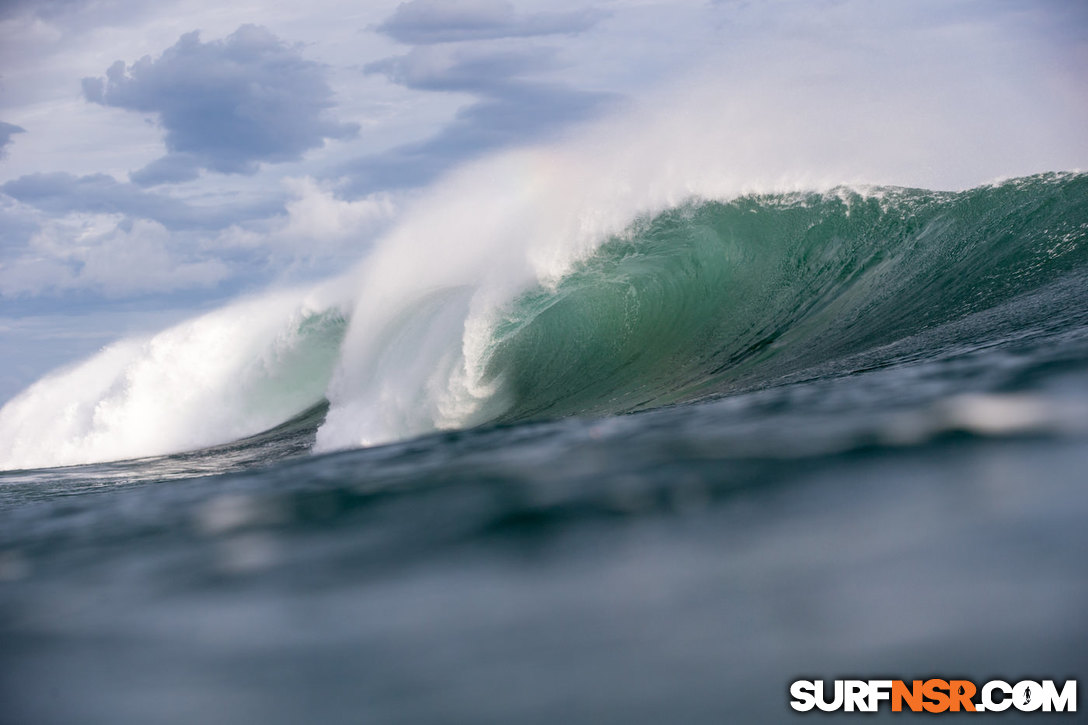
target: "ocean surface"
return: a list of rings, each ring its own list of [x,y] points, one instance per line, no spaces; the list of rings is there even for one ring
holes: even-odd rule
[[[371,298],[326,294],[245,302],[145,339],[121,341],[90,360],[50,375],[0,409],[0,515],[0,723],[85,723],[758,723],[791,719],[789,683],[796,679],[956,677],[975,681],[1085,678],[1088,667],[1088,174],[1050,173],[955,192],[871,186],[691,199],[640,216],[531,281],[503,287],[485,272],[431,274],[393,303],[380,284],[400,256],[370,262]]]

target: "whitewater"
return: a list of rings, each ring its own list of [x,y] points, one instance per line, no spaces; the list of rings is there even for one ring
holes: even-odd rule
[[[533,374],[514,361],[503,371],[496,358],[509,357],[512,315],[523,327],[585,276],[587,261],[630,244],[628,256],[642,254],[640,238],[669,219],[728,214],[747,206],[757,224],[693,221],[692,236],[705,227],[719,237],[720,249],[693,248],[684,253],[714,257],[718,279],[684,280],[663,267],[661,285],[678,285],[677,299],[647,301],[680,309],[696,291],[680,289],[686,284],[722,284],[734,291],[688,312],[714,318],[739,316],[744,324],[759,325],[750,307],[769,293],[763,283],[796,288],[792,304],[805,308],[819,277],[766,280],[767,264],[789,262],[780,255],[807,254],[804,228],[790,226],[791,208],[815,209],[796,222],[816,229],[834,215],[870,214],[894,236],[904,237],[898,226],[927,223],[917,234],[930,251],[908,260],[910,239],[887,240],[860,228],[849,244],[903,245],[886,251],[895,278],[925,277],[960,234],[973,234],[974,205],[999,204],[1018,183],[1025,198],[1079,187],[1075,177],[996,183],[997,174],[1062,170],[1051,161],[1083,154],[1083,134],[1069,129],[1068,94],[1044,98],[1025,120],[1022,100],[1039,93],[1029,84],[999,92],[966,84],[975,67],[965,63],[957,77],[940,81],[959,93],[921,116],[913,110],[920,99],[908,92],[858,113],[858,100],[843,96],[844,84],[815,93],[787,85],[772,93],[752,81],[736,85],[733,98],[706,81],[581,130],[559,144],[509,151],[460,168],[408,205],[391,231],[373,242],[355,269],[316,285],[254,296],[149,336],[118,341],[90,359],[49,375],[0,408],[0,469],[46,467],[158,455],[221,444],[268,429],[326,399],[331,406],[314,445],[318,452],[393,441],[437,430],[459,429],[520,416],[508,378]],[[1027,243],[1075,249],[1082,235],[1080,210],[1071,207]],[[865,268],[867,251],[851,248],[833,265],[860,265],[858,285],[873,285],[887,270]],[[629,273],[621,259],[598,270],[604,296]],[[567,341],[554,340],[566,365],[584,365]],[[614,326],[580,333],[610,340],[623,331]],[[919,188],[963,189],[987,184],[955,198]],[[738,329],[690,329],[691,335],[729,335],[743,332]],[[587,403],[580,410],[615,414],[629,409]],[[682,247],[702,244],[680,232],[674,241]],[[525,309],[526,300],[542,293],[537,314]],[[640,326],[639,311],[628,311],[624,324]],[[640,305],[638,284],[628,289],[631,304]],[[841,288],[843,306],[859,293]],[[564,399],[569,380],[550,394]],[[837,255],[835,238],[820,254]],[[861,72],[827,60],[838,72]],[[973,119],[987,118],[984,137]]]
[[[398,200],[395,220],[378,237],[361,239],[356,263],[325,279],[258,292],[159,331],[118,340],[91,357],[47,374],[0,409],[0,721],[48,723],[239,722],[782,722],[794,678],[1085,679],[1088,488],[1088,96],[1080,67],[1004,27],[932,29],[923,21],[915,32],[888,32],[817,50],[804,38],[736,49],[751,65],[716,67],[554,140],[485,156]]]

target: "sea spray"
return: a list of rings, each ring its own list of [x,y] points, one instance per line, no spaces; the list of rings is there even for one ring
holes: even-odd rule
[[[326,398],[331,406],[317,437],[317,451],[373,444],[427,432],[525,416],[628,410],[730,389],[724,381],[789,369],[809,325],[828,334],[812,337],[813,346],[838,345],[843,351],[889,340],[894,326],[863,323],[871,295],[882,295],[884,260],[854,257],[861,275],[854,284],[803,294],[804,275],[775,278],[766,323],[730,336],[716,318],[669,327],[670,336],[686,330],[696,338],[672,338],[673,352],[649,349],[655,371],[676,365],[688,378],[665,385],[621,374],[599,354],[581,358],[565,339],[546,351],[564,364],[579,365],[592,358],[587,398],[571,394],[569,385],[533,380],[521,358],[531,339],[545,340],[550,316],[528,314],[525,301],[562,290],[568,308],[595,295],[622,320],[622,334],[605,319],[583,328],[583,334],[620,335],[586,342],[587,350],[617,347],[623,360],[651,317],[623,308],[605,291],[579,291],[574,280],[603,245],[614,245],[670,210],[711,202],[729,204],[747,196],[847,189],[881,196],[874,184],[962,190],[994,178],[1088,166],[1083,77],[1043,48],[1018,46],[1017,67],[997,85],[977,82],[1007,64],[1007,48],[1018,37],[1015,27],[993,27],[969,38],[931,33],[924,22],[889,28],[880,21],[880,62],[865,41],[809,54],[797,38],[724,52],[714,67],[549,145],[505,151],[455,170],[405,203],[390,232],[363,250],[357,268],[310,291],[272,292],[144,339],[121,341],[91,360],[47,377],[0,409],[0,467],[48,466],[164,453],[219,443],[259,432]],[[730,294],[748,288],[753,298],[709,299],[712,309],[739,320],[767,294],[743,269],[745,263],[768,264],[783,240],[767,239],[767,250],[749,239],[732,266],[719,268],[703,281],[728,279]],[[1041,225],[1001,244],[1049,244],[1063,256],[1081,244],[1083,218],[1072,214],[1058,232]],[[808,255],[826,255],[858,241],[832,237]],[[913,238],[918,245],[945,235],[937,219]],[[888,299],[871,306],[893,315],[919,306]],[[331,322],[315,338],[300,331],[310,316]],[[839,308],[860,320],[849,327],[822,319]],[[708,335],[722,351],[684,356]],[[279,365],[280,352],[309,361],[311,344],[321,351],[311,362]],[[785,298],[807,313],[795,320],[778,306]],[[968,302],[940,308],[941,316],[974,309]],[[625,304],[651,306],[636,287]],[[1031,260],[1057,273],[1064,261]],[[912,278],[920,268],[900,263],[898,272]],[[764,355],[774,355],[775,365],[758,372]],[[692,298],[672,277],[679,300]],[[923,300],[919,290],[906,290],[909,300]],[[920,289],[939,282],[915,277]]]
[[[509,422],[570,415],[612,415],[768,384],[809,369],[850,371],[849,358],[959,318],[978,313],[1088,267],[1088,174],[1048,174],[960,192],[886,188],[746,196],[728,202],[694,201],[637,222],[611,237],[555,281],[548,277],[506,303],[472,312],[477,289],[462,287],[431,296],[374,333],[365,355],[344,353],[353,365],[352,388],[342,373],[328,418],[318,434],[318,450],[391,441],[435,430],[462,428],[490,420]],[[994,330],[961,330],[959,344]],[[359,333],[345,345],[360,345]]]
[[[121,340],[84,362],[46,376],[0,409],[0,468],[8,469],[66,465],[164,454],[223,443],[263,431],[322,401],[346,325],[344,313],[334,301],[317,294],[278,293],[230,305],[147,337]]]
[[[309,292],[279,293],[229,306],[144,339],[122,340],[88,361],[43,379],[0,410],[0,467],[9,468],[52,466],[162,454],[224,443],[271,428],[328,398],[330,409],[317,434],[317,450],[384,443],[432,431],[552,417],[623,413],[766,385],[812,370],[850,372],[851,356],[869,351],[869,365],[881,359],[873,351],[932,327],[988,310],[1088,267],[1088,174],[1046,174],[955,193],[878,187],[741,196],[730,201],[691,201],[637,220],[611,235],[592,225],[563,266],[533,263],[532,253],[547,244],[485,248],[492,237],[439,246],[446,254],[427,256],[427,244],[411,245],[411,234],[379,251],[359,270]],[[956,344],[994,333],[991,319],[984,330],[960,330]],[[411,273],[395,274],[409,256]]]

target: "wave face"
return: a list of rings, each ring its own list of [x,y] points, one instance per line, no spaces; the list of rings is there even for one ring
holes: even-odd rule
[[[351,358],[353,386],[334,386],[330,414],[316,441],[319,450],[384,442],[439,429],[573,415],[604,415],[628,412],[764,385],[798,374],[831,375],[856,368],[850,358],[932,327],[991,308],[1088,264],[1088,174],[1045,174],[955,193],[900,188],[836,189],[826,192],[749,195],[726,201],[691,201],[636,221],[569,266],[564,274],[533,286],[501,305],[474,308],[472,287],[433,289],[411,310],[402,310],[392,326],[346,342],[369,351]],[[1001,320],[988,318],[958,332],[950,344],[984,336]],[[907,349],[898,355],[936,354],[939,350]]]
[[[628,222],[625,230],[538,247],[509,245],[509,232],[467,254],[434,260],[397,238],[366,260],[360,271],[305,295],[285,293],[227,307],[145,339],[121,341],[87,362],[47,377],[0,409],[0,468],[42,467],[163,454],[228,442],[269,429],[328,399],[329,410],[316,435],[316,451],[388,442],[438,430],[575,415],[600,416],[675,404],[796,379],[832,376],[902,360],[932,357],[953,346],[981,343],[1015,322],[1016,315],[989,313],[1067,275],[1088,272],[1088,174],[1041,174],[956,193],[883,187],[737,196],[729,200],[690,200]],[[917,335],[960,320],[947,335]]]
[[[483,380],[509,402],[500,419],[612,414],[684,402],[734,389],[768,384],[787,375],[821,368],[821,376],[849,370],[851,356],[993,307],[1088,266],[1088,175],[1044,175],[956,193],[890,188],[744,197],[728,202],[693,202],[637,223],[625,235],[610,240],[551,289],[538,289],[521,296],[495,324],[485,359]],[[958,335],[985,337],[995,320],[978,320]],[[915,349],[904,354],[936,354],[938,350]]]

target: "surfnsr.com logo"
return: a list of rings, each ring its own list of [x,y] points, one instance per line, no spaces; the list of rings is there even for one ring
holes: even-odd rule
[[[901,680],[836,680],[829,686],[822,680],[796,680],[790,686],[791,706],[796,711],[807,712],[816,709],[823,711],[875,712],[887,701],[892,712],[1000,712],[1012,708],[1024,712],[1076,712],[1077,680],[1067,680],[1060,686],[1052,680],[1025,680],[1013,684],[1000,680],[992,680],[980,686],[968,680],[927,679],[908,682]]]

